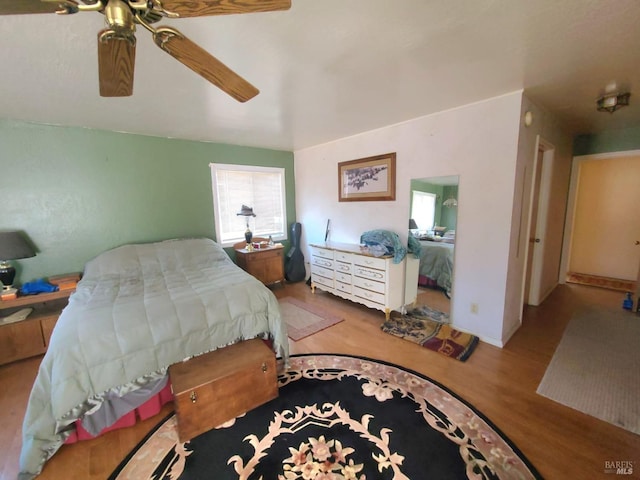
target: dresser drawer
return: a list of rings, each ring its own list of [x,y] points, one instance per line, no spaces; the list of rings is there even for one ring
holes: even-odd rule
[[[340,261],[336,261],[335,263],[334,261],[334,268],[336,272],[340,272],[350,274],[352,273],[352,265],[349,263],[344,263]]]
[[[383,270],[378,270],[357,265],[354,268],[354,275],[357,276],[373,280],[384,282],[386,279],[386,272]]]
[[[379,258],[361,255],[354,255],[353,262],[356,265],[360,265],[365,267],[383,270],[386,270],[387,259],[383,258]]]
[[[283,248],[273,249],[256,250],[253,254],[246,255],[246,262],[249,263],[263,262],[268,260],[268,259],[280,257],[280,259],[283,255]]]
[[[334,255],[335,260],[347,263],[353,263],[353,256],[352,254],[340,251],[335,251],[335,257]]]
[[[330,269],[318,266],[319,265],[312,264],[311,266],[311,270],[312,274],[319,276],[325,277],[331,279],[335,278],[334,277],[334,271]]]
[[[352,278],[351,274],[347,274],[335,271],[335,280],[344,283],[352,284]]]
[[[353,285],[353,294],[356,296],[384,306],[385,304],[385,296],[379,293],[370,291]]]
[[[385,293],[385,283],[375,281],[365,278],[358,277],[354,277],[353,282],[354,285],[364,289],[376,292],[383,294]]]
[[[333,260],[334,258],[334,251],[332,250],[322,248],[318,247],[311,247],[311,252],[312,256],[320,257]]]
[[[335,285],[335,289],[342,292],[347,293],[351,293],[352,291],[352,285],[348,283],[344,283],[337,281],[336,281]]]
[[[333,260],[321,257],[313,256],[311,260],[311,266],[315,265],[320,267],[332,269],[334,268],[334,264]]]
[[[313,273],[313,269],[312,272],[312,280],[315,284],[319,284],[333,289],[334,287],[334,283],[333,279],[324,277]]]

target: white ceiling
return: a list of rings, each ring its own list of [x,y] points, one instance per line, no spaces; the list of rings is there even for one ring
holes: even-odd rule
[[[101,98],[98,93],[96,35],[105,22],[102,15],[91,11],[63,17],[51,14],[0,16],[0,117],[46,123],[290,150],[299,149],[517,90],[524,89],[533,101],[559,116],[572,133],[595,133],[607,130],[640,126],[640,0],[294,0],[290,11],[168,20],[160,22],[177,28],[260,89],[261,94],[244,104],[237,102],[157,48],[146,30],[138,28],[134,96],[123,98]],[[612,114],[595,111],[595,101],[610,83],[632,92],[631,105]]]

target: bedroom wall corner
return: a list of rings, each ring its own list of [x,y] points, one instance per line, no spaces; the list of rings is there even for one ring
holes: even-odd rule
[[[290,224],[295,221],[295,192],[292,152],[103,131],[84,128],[52,126],[5,119],[0,119],[0,143],[4,150],[0,161],[4,197],[0,228],[24,230],[37,248],[37,257],[14,262],[19,272],[18,283],[52,275],[82,270],[86,262],[103,251],[126,243],[147,242],[180,237],[215,237],[210,170],[208,164],[214,161],[282,167],[286,169],[287,195],[287,219]]]
[[[498,346],[502,339],[509,244],[521,99],[522,92],[518,91],[472,104],[407,121],[313,147],[295,151],[297,217],[303,226],[302,244],[308,261],[308,243],[323,242],[327,220],[331,220],[330,240],[358,244],[361,233],[381,227],[396,232],[403,241],[407,240],[410,197],[410,178],[459,175],[458,208],[452,313],[454,324],[462,330],[472,333]],[[397,152],[396,201],[354,202],[338,202],[337,163],[389,152]],[[480,304],[477,313],[470,312],[470,303]]]
[[[554,151],[553,163],[550,167],[549,214],[546,220],[545,249],[542,271],[544,288],[549,292],[557,285],[558,271],[561,257],[563,232],[572,156],[572,138],[560,121],[523,94],[519,122],[518,146],[509,250],[509,262],[505,298],[505,312],[501,340],[504,345],[518,329],[522,321],[524,285],[529,234],[529,215],[533,168],[539,138],[553,145]],[[533,113],[533,122],[529,127],[524,124],[524,117],[527,110]]]

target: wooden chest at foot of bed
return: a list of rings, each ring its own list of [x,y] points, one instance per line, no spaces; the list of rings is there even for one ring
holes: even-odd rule
[[[277,397],[278,391],[275,354],[261,339],[253,339],[234,344],[171,366],[169,373],[175,400],[179,439],[184,442],[204,432],[216,427]]]

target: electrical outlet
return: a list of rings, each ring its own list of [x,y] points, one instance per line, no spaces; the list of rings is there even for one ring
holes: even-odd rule
[[[478,304],[476,303],[471,303],[470,306],[470,310],[472,314],[477,314],[479,309]]]

